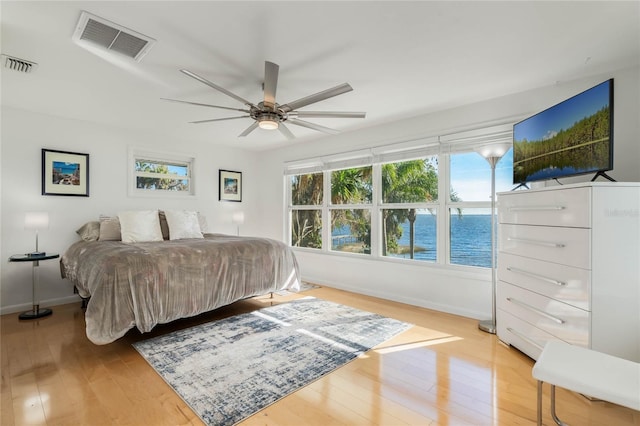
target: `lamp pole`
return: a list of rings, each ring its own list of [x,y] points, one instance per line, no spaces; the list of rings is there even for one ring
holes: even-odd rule
[[[492,302],[491,306],[492,312],[492,316],[490,320],[479,321],[478,325],[479,329],[491,334],[496,334],[496,267],[495,263],[496,255],[496,247],[495,216],[495,200],[496,196],[495,189],[495,169],[496,165],[502,156],[490,156],[486,158],[491,167],[491,264]]]
[[[497,325],[496,324],[496,292],[497,282],[496,259],[496,228],[495,224],[496,220],[496,208],[495,171],[497,163],[511,147],[511,143],[499,143],[486,146],[479,149],[478,152],[487,160],[491,167],[491,288],[492,292],[491,305],[491,319],[478,322],[478,328],[483,331],[492,334],[496,334]]]

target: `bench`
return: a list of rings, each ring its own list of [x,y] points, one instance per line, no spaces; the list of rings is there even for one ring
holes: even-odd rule
[[[537,424],[542,426],[542,386],[544,381],[551,385],[551,414],[554,421],[559,425],[566,425],[556,416],[555,405],[555,387],[558,386],[597,399],[610,402],[636,410],[640,410],[640,363],[634,362],[560,341],[549,341],[544,348],[533,368],[532,373],[533,377],[538,380],[537,395]]]

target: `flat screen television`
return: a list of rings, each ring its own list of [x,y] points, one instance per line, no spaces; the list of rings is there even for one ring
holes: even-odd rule
[[[553,179],[591,173],[595,173],[594,180],[598,175],[613,180],[603,172],[613,170],[613,79],[610,79],[518,123],[513,126],[513,182],[519,184],[524,184],[528,182]]]

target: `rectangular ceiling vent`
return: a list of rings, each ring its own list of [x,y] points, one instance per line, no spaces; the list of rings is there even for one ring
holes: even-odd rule
[[[2,63],[5,68],[25,73],[29,73],[33,71],[38,67],[37,63],[14,57],[8,55],[2,54],[1,59]]]
[[[156,41],[147,36],[84,11],[82,12],[72,39],[79,44],[86,43],[102,48],[108,51],[117,52],[133,59],[139,62],[145,54],[146,55]]]

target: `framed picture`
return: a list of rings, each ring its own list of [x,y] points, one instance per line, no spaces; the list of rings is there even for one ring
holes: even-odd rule
[[[219,170],[219,201],[227,201],[242,202],[242,173],[240,172],[224,170]]]
[[[56,150],[42,149],[42,195],[89,196],[89,154],[76,153]]]

